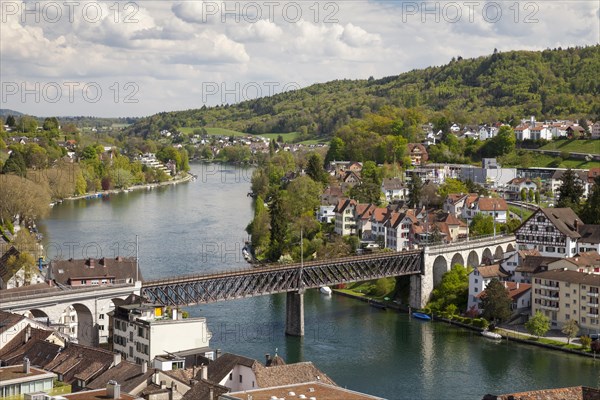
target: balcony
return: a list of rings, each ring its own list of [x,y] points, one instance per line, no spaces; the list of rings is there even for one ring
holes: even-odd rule
[[[540,295],[539,295],[538,294],[539,298],[552,301],[559,301],[559,296]]]
[[[587,296],[597,298],[599,297],[599,293],[589,292],[588,291]]]
[[[593,318],[598,319],[600,315],[600,314],[596,313],[589,313],[586,315],[590,318]]]
[[[599,308],[599,304],[597,303],[588,303],[587,306],[595,308]]]
[[[554,291],[559,291],[560,289],[559,287],[553,286],[540,285],[539,287],[542,289]]]
[[[552,311],[559,311],[559,307],[557,306],[545,305],[539,304],[539,307],[542,309]]]

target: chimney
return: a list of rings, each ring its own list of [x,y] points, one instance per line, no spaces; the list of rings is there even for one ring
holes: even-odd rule
[[[578,224],[578,219],[575,219],[574,222],[574,227],[575,231],[578,231],[578,227],[579,223]]]
[[[209,390],[209,400],[215,400],[214,397],[214,389],[211,387]]]
[[[153,375],[152,382],[153,383],[157,385],[161,382],[159,380],[160,378],[159,373],[156,369]]]
[[[516,289],[519,289],[520,285],[520,283],[518,282],[516,282]]]
[[[166,389],[166,382],[165,380],[161,380],[160,383],[160,389]]]
[[[171,381],[171,386],[169,392],[169,400],[174,400],[175,396],[175,392],[177,392],[177,384],[174,382],[176,381]]]
[[[28,358],[26,357],[24,357],[23,362],[23,373],[28,374],[31,372],[30,369],[30,362]]]
[[[148,364],[146,360],[145,359],[142,363],[142,374],[146,374],[148,369]]]
[[[270,354],[266,353],[268,354],[265,354],[265,361],[266,359],[265,365],[268,366],[269,366],[271,362],[271,358]]]
[[[90,258],[89,261],[89,268],[94,268],[95,266],[95,260],[92,258]]]
[[[215,359],[219,358],[221,355],[221,349],[216,349]]]
[[[207,380],[208,378],[208,367],[206,365],[202,365],[201,368],[201,377],[203,380]]]
[[[119,399],[121,398],[120,391],[120,386],[116,381],[112,380],[107,383],[107,386],[106,391],[108,399]]]
[[[24,343],[27,343],[31,338],[31,327],[32,326],[28,325],[25,330]]]
[[[117,366],[121,363],[122,357],[120,353],[113,353],[113,367]]]

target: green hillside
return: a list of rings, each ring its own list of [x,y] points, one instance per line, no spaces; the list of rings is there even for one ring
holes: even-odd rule
[[[465,123],[481,123],[499,121],[515,123],[521,118],[532,115],[539,120],[546,118],[590,117],[595,118],[600,115],[600,81],[596,78],[600,67],[600,44],[596,46],[538,51],[512,51],[471,59],[454,59],[446,65],[417,70],[381,79],[355,80],[338,80],[272,96],[235,104],[176,112],[165,112],[141,120],[132,127],[132,133],[145,136],[157,134],[161,129],[175,129],[183,127],[215,127],[253,134],[298,132],[297,140],[329,137],[353,118],[361,118],[371,112],[377,113],[385,106],[417,110],[429,118],[444,115],[450,122]]]

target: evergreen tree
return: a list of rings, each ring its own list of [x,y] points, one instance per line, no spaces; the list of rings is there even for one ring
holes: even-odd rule
[[[306,169],[306,174],[316,182],[322,183],[327,186],[328,180],[328,176],[327,172],[323,169],[323,161],[321,157],[318,153],[314,153],[309,156]]]
[[[13,115],[9,115],[6,120],[6,125],[7,125],[12,128],[14,128],[16,124],[16,120],[14,116]]]
[[[488,320],[505,321],[511,316],[511,307],[512,301],[507,291],[502,282],[495,278],[490,281],[485,290],[485,294],[481,299],[481,308],[483,308],[482,316]]]
[[[559,198],[556,206],[561,208],[563,207],[572,208],[575,213],[579,212],[580,202],[584,192],[584,189],[575,172],[569,169],[562,174],[562,183],[558,190]]]
[[[345,145],[342,139],[338,137],[335,137],[331,140],[330,145],[325,158],[325,163],[327,164],[332,161],[342,161],[345,157]]]
[[[597,176],[594,180],[594,184],[588,197],[584,205],[581,213],[581,217],[583,221],[587,224],[600,224],[600,176]]]
[[[408,203],[409,207],[413,208],[418,207],[420,203],[421,191],[423,185],[421,178],[417,174],[413,174],[409,186],[409,194]]]
[[[26,177],[27,171],[26,164],[23,155],[17,150],[13,150],[10,156],[7,160],[3,166],[2,171],[3,174],[15,174],[22,177]]]
[[[270,207],[270,222],[271,228],[269,252],[269,258],[273,261],[277,261],[283,253],[285,243],[287,234],[287,219],[285,213],[284,199],[281,191],[275,191],[274,195],[273,195]]]

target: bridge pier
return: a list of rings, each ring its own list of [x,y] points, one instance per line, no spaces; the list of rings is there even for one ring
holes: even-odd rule
[[[304,302],[303,304],[304,291],[288,292],[286,296],[286,329],[285,331],[286,335],[302,337],[304,336]]]

